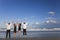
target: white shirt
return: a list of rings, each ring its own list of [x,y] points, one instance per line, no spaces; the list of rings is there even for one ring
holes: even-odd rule
[[[9,27],[11,27],[11,23],[10,25],[7,23],[6,22],[7,30],[8,30],[12,29]]]
[[[23,29],[26,29],[27,27],[27,23],[23,24],[25,23],[22,23]]]

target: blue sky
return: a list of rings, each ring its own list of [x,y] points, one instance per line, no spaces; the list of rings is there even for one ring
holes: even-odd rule
[[[59,0],[0,0],[0,22],[6,21],[5,20],[7,21],[10,20],[11,21],[11,20],[16,20],[16,19],[23,20],[24,21],[27,20],[29,23],[36,23],[37,22],[38,25],[40,21],[41,24],[42,22],[48,21],[49,23],[52,22],[52,21],[49,22],[49,20],[53,20],[54,23],[56,21],[56,22],[60,22],[60,1]],[[59,21],[57,21],[58,19]],[[49,18],[50,18],[50,19]]]

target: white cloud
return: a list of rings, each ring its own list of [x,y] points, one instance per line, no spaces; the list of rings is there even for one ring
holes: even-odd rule
[[[38,22],[34,23],[37,24],[41,24]]]
[[[49,14],[54,15],[56,13],[54,12],[50,11],[52,12],[48,12]]]
[[[57,19],[52,17],[49,17],[44,19],[48,20],[45,22],[47,23],[58,23]]]
[[[46,23],[49,23],[49,21],[46,21]]]
[[[52,17],[46,17],[45,19],[49,20],[50,19],[56,19]]]
[[[47,20],[46,23],[58,23],[54,20]]]

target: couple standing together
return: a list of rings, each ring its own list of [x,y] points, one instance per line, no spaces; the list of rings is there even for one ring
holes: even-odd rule
[[[24,35],[28,34],[26,33],[26,29],[27,23],[23,22],[25,23],[16,23],[18,24],[11,22],[13,23],[6,23],[6,28],[7,28],[6,33],[6,37],[7,39],[9,33],[9,38],[11,38],[10,33],[11,29],[11,25],[13,25],[14,29],[14,37],[16,37],[16,32],[17,30],[16,31],[17,27],[18,26],[19,37],[20,35],[21,29],[21,25],[23,29],[23,35]]]

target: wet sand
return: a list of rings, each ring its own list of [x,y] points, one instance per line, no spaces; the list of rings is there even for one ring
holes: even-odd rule
[[[35,38],[13,38],[9,39],[8,37],[8,39],[4,38],[0,38],[0,40],[60,40],[60,36],[59,38],[57,37],[46,37],[42,38],[38,37],[39,38],[33,37]]]

